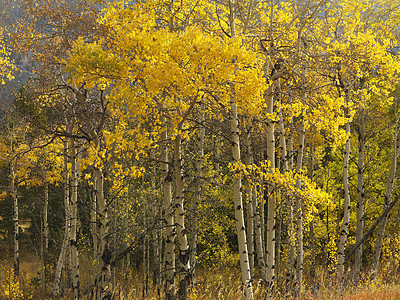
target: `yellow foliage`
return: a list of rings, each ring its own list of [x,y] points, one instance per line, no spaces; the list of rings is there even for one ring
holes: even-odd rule
[[[12,72],[15,68],[10,58],[10,52],[4,44],[3,33],[2,29],[0,27],[0,85],[5,84],[5,79],[8,80],[12,80],[14,77],[12,73]]]

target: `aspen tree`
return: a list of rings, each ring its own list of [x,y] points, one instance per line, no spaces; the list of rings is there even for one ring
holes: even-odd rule
[[[268,192],[269,195],[268,200],[267,223],[267,237],[266,242],[267,246],[266,251],[267,280],[267,286],[270,291],[272,291],[274,287],[275,273],[275,229],[276,201],[276,197],[273,192],[272,194],[273,186],[269,185]],[[267,124],[267,158],[269,165],[269,172],[274,172],[275,168],[275,149],[274,126],[274,121],[270,118]],[[267,113],[272,117],[273,111],[273,98],[272,85],[266,92]]]
[[[69,244],[70,244],[72,268],[71,272],[72,280],[72,288],[75,299],[80,296],[80,289],[79,266],[79,257],[77,237],[78,219],[78,213],[77,209],[78,201],[78,185],[79,173],[77,161],[77,150],[76,141],[71,137],[70,148],[71,179],[71,189],[70,206],[71,212],[70,231]]]
[[[49,242],[49,233],[48,214],[49,194],[49,183],[45,183],[44,196],[43,215],[43,220],[44,242],[44,246],[46,251],[48,250]]]
[[[253,207],[254,215],[254,234],[256,250],[258,267],[260,268],[260,276],[262,281],[266,282],[266,268],[264,256],[264,246],[262,230],[261,213],[261,207],[264,207],[263,200],[263,194],[258,193],[257,188],[257,184],[254,184],[253,189],[253,201],[254,209]]]
[[[342,285],[344,275],[345,251],[346,244],[348,235],[349,224],[350,218],[350,202],[349,179],[349,174],[348,172],[351,147],[350,128],[350,120],[345,125],[347,137],[343,161],[343,171],[342,175],[344,196],[343,211],[343,221],[340,230],[339,234],[338,251],[338,264],[337,268],[339,283],[340,281]],[[344,114],[347,119],[350,99],[350,92],[347,88],[345,91],[346,105]]]
[[[199,128],[198,151],[198,157],[196,163],[196,192],[197,194],[192,207],[193,219],[192,234],[190,246],[190,263],[192,271],[192,288],[194,288],[195,282],[195,276],[196,256],[197,248],[198,230],[199,216],[198,218],[199,210],[199,206],[202,200],[203,195],[202,194],[203,189],[202,184],[204,174],[203,170],[204,166],[204,152],[205,136],[206,132],[205,127],[205,104],[204,97],[202,97],[200,105],[200,121]],[[217,148],[217,152],[219,151]]]
[[[178,294],[180,299],[187,299],[188,285],[190,281],[190,265],[189,246],[186,233],[185,221],[184,216],[185,216],[184,207],[184,177],[182,167],[182,138],[179,132],[175,137],[174,153],[175,181],[176,188],[175,197],[175,211],[176,215],[175,219],[176,225],[176,233],[179,245],[179,255],[178,257],[180,266],[179,267],[179,289]],[[178,125],[178,132],[182,130]]]
[[[243,209],[242,192],[241,194],[242,183],[240,177],[237,177],[238,174],[234,174],[233,185],[234,199],[235,219],[239,250],[240,265],[241,271],[242,282],[244,286],[244,294],[246,299],[253,299],[253,295],[252,280],[250,272],[247,244],[245,225]],[[240,154],[239,126],[239,122],[237,110],[237,106],[235,96],[234,86],[232,84],[231,89],[232,94],[230,100],[230,115],[232,154],[234,163],[238,163],[241,161]],[[234,6],[234,2],[229,0],[229,22],[231,31],[230,33],[232,38],[236,37]]]
[[[253,182],[253,178],[247,178],[245,185],[245,192],[247,200],[246,210],[247,216],[247,229],[248,249],[249,263],[251,278],[254,278],[254,241],[255,237],[254,224],[254,206],[253,201],[256,201],[256,199],[253,199],[253,190],[254,186]],[[244,125],[244,134],[245,160],[245,164],[249,166],[253,165],[253,160],[251,148],[250,135],[251,127]]]
[[[400,145],[399,122],[400,119],[396,111],[396,122],[394,131],[394,135],[393,150],[391,164],[389,173],[386,185],[386,195],[385,193],[383,212],[389,207],[389,204],[392,200],[394,189],[395,182],[397,178],[396,174],[397,166],[398,159],[400,151],[399,152]],[[380,261],[382,247],[385,229],[388,221],[389,215],[387,214],[380,223],[378,229],[377,236],[375,241],[373,254],[371,264],[372,262],[372,271],[371,278],[376,280]]]
[[[17,192],[16,180],[15,171],[15,167],[16,153],[14,147],[14,136],[12,136],[10,145],[11,157],[10,165],[11,181],[11,185],[10,187],[13,200],[14,214],[13,213],[14,233],[14,276],[19,278],[20,269],[19,254],[19,210]]]
[[[358,144],[357,179],[357,212],[356,235],[356,242],[359,242],[363,236],[364,230],[364,185],[365,163],[364,164],[365,156],[365,142],[366,138],[365,133],[366,111],[361,108],[359,120],[358,139]],[[355,256],[354,271],[354,275],[359,276],[362,269],[363,246],[362,245],[356,250]]]
[[[70,186],[69,179],[70,181],[68,162],[69,164],[68,153],[68,139],[64,137],[64,149],[63,153],[64,163],[64,181],[63,185],[64,193],[64,202],[65,218],[64,235],[61,249],[57,263],[55,271],[52,293],[54,297],[58,296],[59,292],[62,270],[66,266],[66,262],[65,262],[69,248],[70,242],[71,217],[70,194]]]
[[[172,195],[172,177],[169,169],[168,140],[168,127],[166,117],[162,117],[162,123],[164,124],[164,128],[161,132],[160,137],[161,149],[161,162],[160,167],[162,176],[163,188],[164,209],[165,227],[165,259],[164,257],[165,265],[165,287],[166,299],[173,299],[175,291],[175,235],[176,235],[174,226],[175,222]]]
[[[111,299],[111,252],[108,239],[109,226],[108,211],[104,191],[104,175],[101,160],[94,165],[94,179],[96,183],[96,198],[98,210],[99,241],[98,256],[100,259],[99,265],[100,273],[100,279],[99,277],[101,292],[102,299]],[[101,150],[100,139],[96,131],[92,130],[94,146],[99,152]]]

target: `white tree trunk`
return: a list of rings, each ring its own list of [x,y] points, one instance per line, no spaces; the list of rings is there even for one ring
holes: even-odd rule
[[[75,142],[72,138],[71,141],[71,152],[70,156],[71,164],[71,204],[70,202],[71,210],[71,220],[70,243],[71,250],[72,272],[72,285],[74,297],[78,298],[80,294],[79,268],[79,257],[77,241],[77,236],[78,216],[77,211],[78,189],[78,177],[77,154]]]
[[[293,286],[294,282],[294,276],[295,271],[294,269],[295,265],[296,251],[295,230],[294,225],[293,196],[288,196],[287,201],[287,212],[288,210],[287,220],[289,229],[288,248],[288,257],[286,271],[286,281],[287,289],[291,290]],[[294,133],[293,118],[290,123],[290,132],[288,136],[287,143],[287,150],[286,157],[287,155],[288,170],[292,171],[294,167],[293,150],[293,135]],[[290,93],[290,86],[289,88],[289,102],[291,103],[292,99]]]
[[[267,243],[266,254],[267,276],[267,288],[269,292],[273,290],[274,286],[275,276],[275,229],[276,201],[276,195],[271,193],[268,199],[267,226]],[[274,172],[275,168],[275,147],[274,124],[273,120],[269,119],[267,122],[267,158],[269,165],[269,172]],[[271,85],[266,92],[267,113],[273,114],[273,90]],[[269,193],[275,188],[269,183]]]
[[[190,279],[190,266],[189,245],[187,239],[185,223],[184,200],[184,177],[182,169],[182,153],[181,144],[182,142],[180,132],[175,137],[174,163],[175,171],[175,182],[176,186],[175,201],[176,226],[176,230],[179,247],[179,289],[178,293],[179,299],[187,299],[188,285]],[[179,132],[182,128],[178,128]]]
[[[257,263],[260,270],[260,278],[265,284],[266,280],[266,267],[264,255],[264,244],[262,232],[262,226],[260,214],[261,207],[264,207],[263,200],[263,195],[262,193],[260,199],[258,199],[257,186],[255,183],[253,186],[253,203],[254,209],[253,207],[254,215],[254,235],[257,257]]]
[[[14,277],[19,278],[20,269],[19,256],[19,209],[18,202],[16,181],[15,170],[15,161],[16,161],[14,148],[13,147],[13,140],[11,140],[11,155],[12,155],[10,164],[11,180],[11,192],[13,199],[13,207],[14,213],[13,211],[14,234]]]
[[[44,224],[44,246],[46,251],[48,250],[49,240],[49,235],[48,216],[48,211],[49,193],[49,185],[47,182],[45,185],[45,189],[44,194],[45,192],[44,207],[44,216],[43,220]]]
[[[160,166],[162,175],[163,185],[164,208],[165,226],[165,259],[164,257],[165,268],[164,272],[165,276],[165,287],[166,299],[170,300],[174,299],[175,289],[175,225],[174,210],[172,198],[172,177],[169,170],[168,143],[167,138],[168,138],[166,118],[162,116],[162,123],[165,124],[165,129],[161,132],[160,141],[162,145],[162,149],[161,162]]]
[[[91,225],[93,245],[93,251],[94,267],[96,271],[97,269],[97,263],[98,265],[97,256],[98,252],[99,236],[97,222],[98,222],[97,217],[98,213],[97,200],[97,192],[96,194],[97,187],[96,180],[94,180],[93,183],[92,207],[91,216]]]
[[[365,149],[365,111],[361,109],[360,114],[360,120],[358,138],[359,143],[358,160],[357,190],[357,213],[356,236],[356,244],[363,237],[364,231],[364,171]],[[355,256],[354,271],[355,276],[359,277],[362,267],[362,261],[363,245],[360,245],[355,252]]]
[[[253,294],[252,281],[250,272],[245,225],[243,209],[242,194],[241,189],[242,183],[239,174],[233,174],[233,190],[234,196],[235,218],[238,242],[240,263],[241,269],[242,282],[244,286],[245,299],[253,299]],[[240,155],[239,132],[239,125],[236,104],[232,95],[231,100],[231,133],[232,155],[234,163],[240,163]]]
[[[399,128],[398,124],[399,120],[397,118],[396,123],[394,141],[392,160],[387,184],[386,185],[386,193],[384,206],[382,211],[385,211],[391,201],[393,193],[394,188],[394,184],[396,180],[396,176],[397,164],[399,155],[400,139]],[[372,258],[372,272],[371,278],[376,280],[379,267],[382,245],[383,245],[384,234],[387,223],[389,217],[388,213],[385,218],[381,221],[379,225]]]
[[[205,128],[205,111],[204,98],[201,102],[200,113],[199,142],[198,147],[198,156],[196,164],[196,194],[194,202],[192,209],[193,215],[193,222],[192,235],[190,249],[190,264],[192,271],[192,285],[194,288],[195,280],[196,252],[197,248],[198,226],[198,211],[199,205],[202,199],[202,180],[203,176],[204,154]]]
[[[65,265],[65,260],[69,242],[70,240],[70,232],[71,216],[69,188],[69,180],[68,157],[68,141],[65,137],[64,144],[64,196],[65,218],[65,225],[63,242],[55,271],[55,276],[53,285],[53,289],[52,293],[54,297],[58,296],[59,292],[59,287],[61,279],[62,270]]]
[[[296,207],[295,207],[297,218],[297,232],[296,236],[297,238],[296,242],[297,258],[296,267],[297,285],[297,289],[300,294],[302,287],[303,260],[303,223],[302,202],[301,198],[297,196],[296,201]],[[304,154],[305,136],[305,131],[304,120],[302,119],[300,124],[299,141],[299,146],[297,159],[296,172],[298,175],[302,175],[303,159]],[[301,190],[301,180],[298,176],[296,183],[297,188]]]
[[[233,189],[234,199],[235,219],[238,242],[239,254],[241,271],[242,283],[244,287],[244,293],[246,300],[253,299],[253,290],[249,264],[247,244],[245,223],[243,210],[242,191],[241,193],[242,183],[239,174],[233,174]],[[231,117],[230,121],[231,125],[231,135],[232,153],[233,163],[241,163],[240,152],[239,129],[239,124],[236,100],[234,97],[235,93],[233,84],[231,84],[231,90],[232,94],[230,100],[230,109]],[[228,0],[229,8],[229,21],[231,32],[231,37],[236,38],[235,19],[235,4],[232,0]]]
[[[345,251],[346,245],[349,226],[350,212],[350,201],[349,182],[349,178],[348,173],[350,153],[351,149],[350,128],[350,122],[346,122],[346,133],[348,136],[345,147],[344,159],[343,160],[343,190],[344,188],[343,220],[339,235],[338,252],[338,264],[337,269],[339,282],[342,284],[343,279],[344,275]]]
[[[249,262],[251,278],[254,278],[254,238],[255,240],[254,233],[255,235],[254,226],[254,206],[253,201],[257,201],[253,197],[253,191],[254,185],[252,175],[247,180],[246,185],[247,209],[247,226],[248,250]],[[245,133],[244,137],[245,151],[245,165],[253,165],[253,159],[251,147],[250,129],[244,128]]]
[[[100,260],[100,285],[101,289],[102,299],[111,299],[111,260],[112,256],[109,247],[108,234],[109,230],[108,219],[108,214],[107,207],[104,195],[104,175],[102,169],[95,168],[94,173],[96,184],[96,192],[98,208],[99,238],[99,246],[98,248]]]
[[[276,231],[276,252],[277,250],[276,257],[276,281],[279,282],[280,270],[281,257],[282,229],[282,222],[283,220],[282,215],[283,211],[284,199],[288,197],[285,192],[281,192],[281,201],[279,211],[279,218],[278,216],[279,222]],[[281,157],[280,162],[282,162],[282,168],[281,166],[283,172],[288,172],[288,165],[286,143],[285,130],[282,111],[281,108],[278,113],[279,119],[278,126],[279,130],[280,148]],[[282,79],[278,78],[275,83],[276,83],[276,92],[277,96],[276,96],[279,106],[281,103],[281,80]]]

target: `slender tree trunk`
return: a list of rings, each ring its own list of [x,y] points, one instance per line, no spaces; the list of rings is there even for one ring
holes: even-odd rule
[[[69,185],[69,180],[68,157],[68,141],[66,137],[64,140],[64,196],[65,218],[65,228],[63,241],[60,253],[55,271],[55,275],[52,293],[54,297],[58,296],[59,292],[59,287],[61,279],[62,270],[65,265],[66,254],[68,247],[68,243],[70,239],[71,210],[70,208]]]
[[[267,276],[267,287],[270,293],[274,289],[275,276],[275,233],[276,197],[274,193],[270,193],[274,188],[271,183],[269,186],[268,208],[267,217],[267,243],[266,254]],[[269,119],[267,125],[267,158],[269,165],[269,172],[275,172],[275,146],[274,125],[274,121],[271,119]],[[267,113],[271,115],[273,114],[273,103],[272,84],[266,92]]]
[[[198,225],[198,211],[199,205],[202,199],[202,181],[203,175],[204,153],[205,127],[205,110],[204,99],[201,100],[200,115],[199,140],[198,149],[198,157],[196,165],[196,177],[197,175],[196,184],[196,194],[194,202],[192,208],[193,218],[193,222],[192,235],[190,247],[190,264],[192,271],[192,276],[191,280],[192,288],[194,288],[195,282],[196,253],[197,247]]]
[[[15,170],[15,163],[16,161],[14,148],[13,141],[11,141],[11,155],[12,155],[10,164],[11,180],[11,192],[13,200],[13,206],[14,212],[13,216],[14,230],[14,277],[19,280],[20,267],[19,260],[19,207],[18,202],[16,181]]]
[[[109,225],[108,210],[106,201],[104,193],[104,174],[102,169],[95,165],[94,168],[94,180],[96,183],[96,199],[98,207],[98,216],[99,238],[99,246],[98,248],[100,260],[100,281],[101,295],[102,299],[106,300],[110,300],[112,298],[111,287],[111,260],[112,256],[111,251],[109,245]],[[96,149],[100,152],[101,147],[99,138],[95,132],[93,134],[93,139]]]
[[[364,170],[365,148],[365,111],[361,109],[360,114],[360,120],[358,138],[359,143],[358,160],[357,190],[357,213],[356,236],[356,242],[360,241],[363,236],[364,228]],[[356,250],[355,255],[354,272],[355,276],[359,277],[362,267],[362,259],[363,247],[361,244],[360,247]]]
[[[124,285],[125,283],[123,294],[126,297],[124,298],[128,298],[129,291],[130,285],[129,283],[130,279],[130,253],[128,253],[126,259],[126,266],[124,272]],[[128,208],[126,215],[125,222],[125,231],[128,232],[129,224],[130,212]],[[129,185],[128,183],[127,192],[127,198],[128,196],[130,191],[129,190]]]
[[[77,241],[77,234],[78,216],[77,212],[78,182],[78,177],[77,154],[75,142],[72,138],[71,141],[71,153],[70,157],[71,163],[71,205],[71,220],[70,243],[71,250],[72,270],[72,285],[74,297],[78,298],[80,294],[79,268],[79,257]]]
[[[166,299],[170,300],[174,299],[175,289],[175,225],[174,210],[172,198],[172,177],[169,168],[168,145],[167,140],[168,136],[167,132],[168,128],[165,116],[162,121],[165,125],[165,129],[161,133],[160,139],[162,144],[161,170],[163,183],[163,188],[165,225],[166,226],[165,233],[165,256],[164,260],[165,264],[165,268],[164,272],[165,276],[165,287]]]
[[[301,198],[297,196],[296,201],[295,208],[297,216],[297,232],[296,236],[297,238],[296,242],[297,256],[296,268],[297,284],[297,290],[299,294],[302,289],[302,284],[303,262],[303,223],[302,202]],[[297,158],[296,174],[299,176],[296,181],[296,185],[299,190],[302,186],[300,177],[302,174],[303,162],[305,139],[305,130],[304,121],[302,118],[300,126],[299,141],[299,146]]]
[[[257,263],[260,270],[260,277],[263,282],[266,283],[266,267],[264,255],[264,244],[262,232],[262,227],[260,214],[260,210],[263,206],[263,196],[258,199],[257,186],[254,182],[253,189],[254,221],[254,234],[255,242],[257,257]]]
[[[216,150],[215,157],[216,161],[215,166],[215,177],[218,178],[219,178],[220,172],[220,168],[221,150],[222,146],[221,137],[219,136],[217,136],[216,145]]]
[[[279,282],[280,269],[281,257],[282,229],[283,215],[283,211],[284,199],[288,196],[284,193],[281,193],[281,201],[279,210],[278,225],[276,231],[276,237],[277,235],[276,242],[276,282]],[[286,145],[285,129],[284,124],[282,110],[280,109],[278,113],[279,119],[278,124],[279,128],[280,148],[282,166],[281,167],[284,173],[288,171],[288,165]],[[281,103],[281,80],[279,77],[276,81],[276,96],[279,106]]]
[[[233,174],[233,191],[234,197],[235,219],[238,242],[239,253],[241,272],[242,282],[244,286],[244,293],[246,300],[253,300],[253,293],[252,280],[250,272],[247,244],[245,223],[243,210],[242,191],[241,193],[242,183],[239,174]],[[238,165],[241,161],[240,154],[239,127],[239,123],[236,100],[234,97],[235,93],[233,83],[231,89],[232,94],[230,99],[231,127],[231,138],[233,163]],[[231,37],[236,38],[235,19],[235,3],[231,0],[229,0],[229,21],[231,32]]]
[[[147,248],[147,241],[148,239],[147,234],[144,238],[142,246],[142,264],[143,268],[142,273],[142,298],[145,299],[146,293],[146,275],[148,272],[146,260],[147,260],[147,254],[146,256]],[[141,193],[141,203],[144,203],[144,217],[143,224],[144,222],[144,227],[147,228],[147,205],[148,204],[143,201],[143,193]],[[143,178],[142,176],[141,190],[143,191]]]
[[[287,289],[291,290],[293,286],[294,281],[295,265],[296,249],[295,232],[294,223],[293,200],[293,196],[288,196],[287,201],[288,221],[287,219],[289,229],[288,250],[288,257],[287,266],[286,281]],[[294,170],[293,147],[293,135],[294,133],[293,118],[290,123],[290,132],[288,136],[287,142],[287,146],[288,150],[286,156],[287,154],[288,170]],[[289,102],[291,103],[292,99],[290,95],[290,86],[289,88]]]
[[[175,182],[176,186],[175,203],[176,225],[176,230],[179,247],[179,289],[178,293],[179,299],[186,299],[188,291],[188,284],[190,281],[191,270],[190,269],[189,245],[187,239],[185,223],[184,200],[184,177],[182,167],[182,153],[181,144],[182,142],[180,133],[178,133],[175,137],[174,163],[175,171]],[[178,128],[178,132],[180,132],[183,128]]]
[[[251,175],[246,181],[245,187],[245,191],[247,200],[247,207],[246,211],[247,215],[247,226],[248,250],[249,262],[251,278],[254,278],[254,221],[253,188],[254,185],[252,181],[253,179]],[[244,130],[245,134],[244,136],[245,152],[245,165],[253,165],[253,160],[251,148],[250,135],[250,129],[245,126]]]
[[[44,209],[43,213],[44,215],[43,219],[44,231],[44,246],[46,251],[48,250],[49,240],[49,235],[48,216],[48,212],[49,194],[49,185],[47,182],[45,185],[45,189],[44,194],[45,192],[44,203]]]
[[[264,262],[266,263],[265,258],[266,256],[266,233],[265,216],[265,212],[266,204],[268,200],[267,198],[267,194],[265,191],[265,187],[266,183],[262,177],[260,180],[259,192],[257,193],[260,195],[259,212],[260,219],[261,233],[261,239],[263,243],[262,245],[263,251]],[[265,151],[262,151],[262,156],[264,160],[265,155]],[[262,170],[263,173],[267,170]],[[266,269],[266,264],[265,265],[265,271]],[[266,281],[266,276],[265,279]]]
[[[345,147],[345,150],[343,162],[343,187],[344,191],[343,216],[343,220],[339,235],[338,252],[338,264],[337,269],[339,282],[342,286],[344,274],[345,252],[349,226],[350,212],[350,203],[349,180],[348,171],[351,146],[350,131],[350,122],[346,122],[346,133],[348,136]],[[346,94],[347,99],[350,96]]]
[[[93,245],[93,258],[94,262],[93,267],[94,271],[94,275],[97,279],[98,273],[98,244],[99,236],[97,220],[98,211],[97,202],[97,197],[96,193],[97,189],[97,184],[95,179],[93,182],[92,205],[91,216],[91,226]]]
[[[385,211],[389,205],[391,201],[393,193],[394,188],[394,184],[396,180],[396,176],[397,164],[399,155],[400,139],[399,128],[398,124],[399,120],[397,118],[396,123],[392,161],[388,181],[386,187],[386,193],[384,206],[382,211]],[[372,272],[371,279],[376,280],[380,261],[381,251],[383,243],[385,229],[389,218],[389,213],[382,220],[379,225],[372,258]]]
[[[238,242],[242,281],[244,288],[245,299],[253,299],[253,292],[248,255],[245,224],[243,209],[242,195],[241,190],[242,183],[239,174],[233,174],[233,190],[234,196],[235,218]],[[239,132],[239,125],[236,104],[232,95],[231,102],[231,113],[232,155],[234,164],[240,163],[240,155]]]

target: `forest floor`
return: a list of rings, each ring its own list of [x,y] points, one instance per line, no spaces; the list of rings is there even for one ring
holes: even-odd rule
[[[305,280],[304,292],[298,297],[291,296],[278,286],[274,299],[321,300],[329,299],[360,300],[400,299],[400,275],[397,271],[397,267],[393,268],[389,263],[381,271],[377,281],[370,281],[367,275],[362,276],[360,284],[347,283],[342,293],[331,274],[330,278],[322,268],[312,280],[305,273]],[[46,296],[43,298],[42,271],[41,256],[30,247],[21,250],[21,277],[19,285],[13,279],[13,262],[10,250],[2,247],[4,251],[0,251],[0,300],[5,299],[52,299],[51,294],[54,266],[48,264],[46,274]],[[231,266],[212,269],[201,268],[197,269],[196,287],[191,293],[189,299],[193,300],[202,299],[216,299],[237,300],[244,299],[241,286],[239,269]],[[117,270],[115,277],[115,299],[137,299],[154,300],[159,299],[156,288],[150,275],[147,292],[143,290],[143,273],[140,268],[135,269],[133,265],[128,281],[120,279],[125,277],[121,270]],[[90,263],[89,255],[81,255],[81,288],[88,287],[93,268]],[[260,281],[254,281],[254,299],[264,299],[265,290]],[[71,299],[66,292],[60,299]]]

